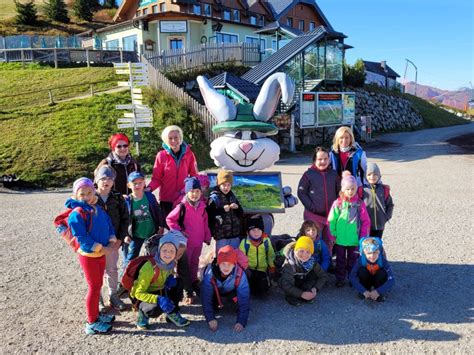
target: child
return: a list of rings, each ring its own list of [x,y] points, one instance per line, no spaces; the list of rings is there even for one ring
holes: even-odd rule
[[[382,241],[378,238],[369,237],[361,239],[360,244],[360,258],[353,268],[350,274],[350,280],[353,286],[359,293],[360,299],[369,299],[380,302],[384,302],[386,293],[390,291],[394,284],[394,278],[389,264],[385,257],[382,246]]]
[[[255,216],[247,219],[247,228],[248,234],[247,238],[243,239],[240,244],[240,249],[248,258],[249,267],[246,272],[252,294],[259,296],[263,295],[271,288],[271,281],[274,277],[275,271],[275,253],[270,239],[263,231],[263,219],[259,216]]]
[[[321,239],[317,224],[310,220],[305,220],[302,225],[298,236],[306,236],[310,237],[313,241],[314,245],[314,252],[312,256],[314,260],[318,263],[326,273],[330,265],[331,257],[325,243]]]
[[[146,185],[144,175],[139,172],[133,172],[128,177],[128,185],[132,192],[126,199],[130,213],[130,222],[128,230],[129,236],[124,238],[125,243],[129,243],[127,248],[124,249],[124,270],[132,258],[136,258],[140,253],[141,248],[144,242],[150,237],[155,234],[162,234],[165,225],[160,206],[152,193],[144,190]]]
[[[73,198],[66,200],[66,207],[73,209],[77,207],[81,208],[89,215],[85,221],[78,211],[72,211],[68,218],[68,222],[73,236],[76,237],[79,245],[78,254],[79,261],[88,285],[88,292],[86,298],[86,308],[88,320],[84,331],[89,335],[109,332],[113,326],[110,324],[115,318],[114,316],[104,315],[99,313],[99,301],[106,263],[106,255],[110,253],[115,246],[113,245],[117,240],[111,220],[102,208],[95,206],[97,199],[93,183],[90,179],[84,177],[75,181],[73,185]]]
[[[338,174],[338,176],[342,177],[342,172],[346,170],[350,171],[351,173],[356,179],[358,186],[362,186],[364,181],[367,162],[366,153],[355,140],[354,135],[350,127],[342,126],[336,132],[333,139],[333,143],[330,154],[330,158],[332,167]]]
[[[126,306],[117,294],[118,286],[118,269],[117,265],[119,256],[119,247],[126,236],[128,236],[129,214],[124,197],[118,192],[112,189],[116,175],[114,169],[106,164],[96,169],[94,174],[97,187],[97,205],[101,206],[106,212],[110,218],[115,231],[115,234],[118,239],[110,253],[106,255],[106,267],[105,271],[107,280],[110,306],[119,311],[125,311]]]
[[[327,226],[327,217],[333,203],[337,198],[340,188],[340,179],[336,171],[329,168],[329,153],[324,147],[316,147],[313,156],[313,165],[305,172],[300,180],[298,188],[298,197],[304,206],[304,221],[311,220],[317,224],[322,231],[322,237],[331,256],[335,238],[331,235]]]
[[[217,256],[217,260],[207,266],[204,271],[201,286],[201,299],[204,314],[209,327],[213,331],[218,330],[218,323],[215,317],[214,309],[220,309],[223,307],[222,298],[230,299],[234,303],[238,304],[238,310],[237,319],[233,329],[236,332],[242,332],[247,323],[249,312],[249,307],[250,293],[248,281],[244,271],[237,263],[237,251],[228,245],[220,249]]]
[[[359,239],[368,236],[370,225],[370,219],[367,212],[365,204],[357,195],[357,181],[353,176],[349,175],[342,178],[340,196],[333,204],[328,219],[331,234],[335,237],[335,244],[334,248],[336,256],[336,266],[335,270],[336,282],[336,287],[344,287],[346,276],[350,272],[357,261],[358,255],[357,247],[359,244]]]
[[[285,298],[288,303],[295,306],[301,305],[301,302],[313,303],[316,296],[327,280],[327,275],[322,269],[318,263],[311,257],[314,252],[314,244],[312,238],[305,236],[301,236],[297,241],[289,244],[284,248],[286,259],[283,265],[280,281],[280,286],[283,290],[285,294]]]
[[[377,164],[373,163],[369,163],[367,167],[367,183],[364,184],[363,188],[359,188],[359,197],[363,198],[367,208],[371,221],[370,236],[382,238],[386,222],[390,220],[392,216],[394,206],[390,192],[390,186],[382,184],[380,170]]]
[[[172,210],[166,219],[166,224],[173,230],[181,231],[188,238],[187,247],[187,254],[191,278],[195,289],[198,291],[198,276],[199,258],[201,254],[202,248],[204,242],[209,245],[211,240],[211,236],[208,225],[208,217],[205,204],[201,199],[201,187],[197,177],[189,177],[185,179],[185,190],[186,194],[181,203]]]
[[[165,312],[167,321],[173,323],[178,327],[184,327],[191,323],[180,314],[178,305],[182,298],[183,292],[182,286],[172,274],[176,264],[177,251],[179,247],[179,240],[174,234],[167,234],[162,237],[159,242],[158,250],[154,257],[157,266],[154,267],[151,261],[146,261],[141,267],[137,278],[134,283],[129,296],[134,300],[134,304],[138,309],[137,329],[146,330],[149,325],[149,318],[156,318]],[[158,268],[157,272],[154,268]]]
[[[231,190],[233,181],[233,175],[231,171],[224,170],[220,170],[217,176],[217,182],[215,187],[211,190],[207,210],[209,217],[209,227],[213,236],[216,241],[216,254],[221,247],[226,245],[230,245],[235,249],[239,248],[241,232],[241,221],[243,210],[237,198]]]

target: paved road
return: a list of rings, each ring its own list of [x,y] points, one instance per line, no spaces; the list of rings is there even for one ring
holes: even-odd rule
[[[88,337],[83,334],[83,299],[85,287],[77,262],[65,245],[54,235],[51,220],[61,209],[68,192],[0,193],[0,257],[2,268],[0,279],[2,342],[5,353],[22,351],[57,352],[81,351],[124,353],[140,351],[157,352],[172,351],[195,352],[226,351],[275,353],[304,351],[345,352],[449,352],[470,353],[473,347],[473,245],[474,155],[446,143],[446,138],[474,132],[474,124],[462,126],[380,136],[379,143],[367,148],[369,159],[380,164],[384,182],[390,185],[395,204],[394,216],[383,237],[396,277],[396,286],[385,304],[375,304],[359,300],[350,288],[336,289],[332,281],[320,294],[316,303],[295,309],[285,303],[278,289],[266,300],[253,300],[249,325],[242,334],[233,334],[230,329],[234,321],[234,315],[224,312],[220,330],[214,334],[207,330],[199,306],[184,307],[184,313],[195,322],[188,328],[181,331],[165,323],[155,323],[149,332],[138,331],[133,327],[134,315],[129,312],[118,316],[114,333],[105,337]],[[283,182],[296,189],[299,179],[309,163],[309,156],[295,155],[283,159],[271,170],[281,170]],[[277,215],[275,233],[293,233],[299,228],[302,216],[302,206],[297,206],[283,215]]]

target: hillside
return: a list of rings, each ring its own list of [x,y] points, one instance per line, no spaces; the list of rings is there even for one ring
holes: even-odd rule
[[[417,96],[426,100],[431,100],[440,104],[451,107],[461,110],[465,110],[467,101],[472,97],[474,99],[474,90],[470,90],[469,88],[462,88],[458,90],[454,91],[444,90],[429,86],[425,85],[417,84],[416,87],[416,96]],[[408,82],[405,88],[405,92],[414,95],[415,89],[415,82]]]

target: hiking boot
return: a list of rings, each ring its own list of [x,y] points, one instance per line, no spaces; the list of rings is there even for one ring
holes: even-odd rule
[[[184,327],[189,325],[190,323],[190,321],[182,316],[179,312],[172,312],[174,313],[167,314],[166,317],[166,321],[174,324],[178,327]]]
[[[301,305],[301,301],[298,299],[293,297],[287,296],[286,295],[285,299],[290,305],[295,306],[299,306]]]
[[[103,322],[98,319],[96,322],[89,324],[91,323],[86,323],[85,332],[86,334],[90,335],[99,334],[103,334],[107,333],[112,329],[112,325],[108,323]]]
[[[110,296],[110,300],[109,302],[111,307],[116,310],[118,311],[122,311],[126,310],[127,306],[126,305],[120,298],[117,294],[113,294]]]
[[[149,325],[149,317],[145,316],[145,314],[140,310],[138,310],[138,316],[136,324],[136,327],[141,330],[147,330]]]
[[[337,280],[335,286],[338,288],[344,287],[345,285],[345,280]]]
[[[380,295],[379,296],[376,300],[376,301],[382,303],[383,301],[384,303],[386,299],[385,296],[381,295]]]
[[[117,290],[116,294],[119,298],[123,298],[127,296],[128,291],[120,284],[119,284],[117,288]]]
[[[115,319],[115,315],[103,314],[105,313],[99,313],[98,319],[100,322],[107,323],[112,323]]]

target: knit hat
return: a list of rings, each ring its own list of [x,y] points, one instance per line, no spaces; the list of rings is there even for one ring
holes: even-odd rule
[[[233,175],[232,171],[226,170],[220,170],[217,175],[217,184],[218,186],[224,183],[228,183],[233,184]]]
[[[73,182],[73,193],[76,194],[80,188],[88,187],[92,188],[95,193],[95,188],[93,183],[90,179],[85,177],[82,177]]]
[[[346,176],[342,179],[341,184],[341,191],[345,191],[347,189],[351,186],[356,186],[357,188],[357,183],[356,179],[352,176]]]
[[[376,175],[380,178],[381,176],[380,170],[377,164],[375,163],[368,163],[367,165],[367,169],[366,173],[367,175],[371,173],[375,174]]]
[[[184,180],[185,184],[185,193],[187,193],[192,190],[195,189],[201,189],[201,185],[198,178],[196,177],[189,177]]]
[[[227,245],[219,249],[217,257],[217,264],[220,264],[224,262],[228,262],[234,264],[238,263],[237,262],[237,253],[235,249],[230,245]]]
[[[247,232],[255,228],[257,228],[263,231],[264,229],[264,225],[263,220],[261,216],[253,216],[247,219]]]
[[[124,141],[128,143],[126,144],[129,144],[129,140],[127,136],[123,133],[116,133],[118,134],[114,134],[109,138],[108,143],[111,150],[114,150],[116,146],[119,141]]]
[[[172,236],[172,237],[177,239],[178,243],[178,245],[184,245],[186,248],[187,244],[187,238],[183,235],[181,231],[173,230],[169,230],[165,235],[165,236],[168,235]]]
[[[361,249],[366,253],[371,253],[375,252],[380,249],[381,245],[381,243],[379,243],[380,239],[379,238],[375,238],[369,237],[362,240],[361,241]]]
[[[305,236],[301,236],[296,242],[294,250],[303,249],[311,252],[312,255],[314,252],[314,245],[313,240],[309,237]]]
[[[145,177],[141,172],[135,171],[128,175],[128,182],[132,182],[137,179],[142,178],[140,179],[145,179]]]
[[[115,170],[111,167],[107,165],[102,165],[102,166],[98,168],[95,172],[94,182],[96,183],[100,180],[104,178],[108,178],[114,180],[115,180],[116,174]]]
[[[174,245],[177,251],[178,247],[179,249],[180,242],[180,238],[176,234],[172,232],[167,232],[161,239],[160,237],[159,243],[158,250],[160,250],[164,244],[170,243]]]

